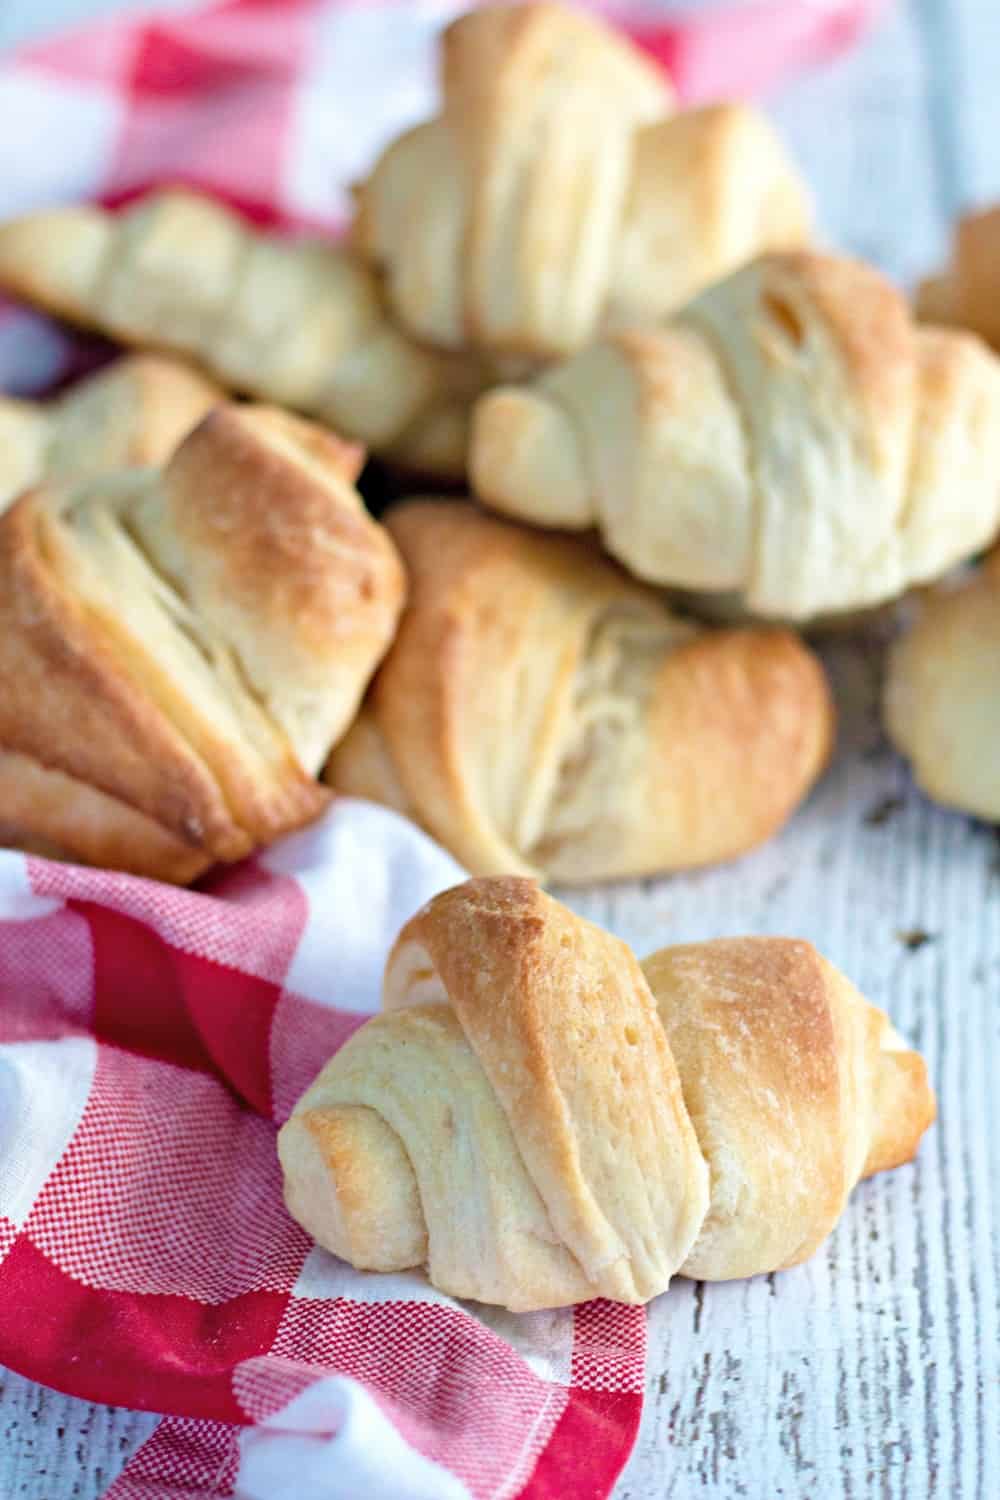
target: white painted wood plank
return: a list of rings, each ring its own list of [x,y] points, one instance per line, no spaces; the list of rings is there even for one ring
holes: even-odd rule
[[[627,936],[642,953],[663,942],[745,931],[794,933],[810,937],[895,1019],[926,1056],[939,1094],[941,1119],[916,1163],[861,1187],[827,1248],[805,1267],[747,1283],[703,1287],[678,1282],[649,1312],[649,1392],[639,1444],[618,1491],[618,1500],[799,1496],[984,1498],[1000,1493],[1000,1243],[995,1216],[1000,1205],[1000,1005],[1000,844],[990,830],[927,804],[882,739],[874,712],[881,656],[872,644],[841,643],[826,652],[847,715],[838,760],[808,808],[779,839],[758,854],[726,869],[650,885],[643,898],[632,888],[578,898],[573,904]],[[929,940],[911,948],[917,932]]]
[[[650,1371],[659,1373],[640,1447],[622,1495],[652,1493],[670,1471],[675,1492],[727,1496],[747,1493],[763,1495],[798,1493],[810,1475],[820,1494],[988,1496],[997,1492],[996,1268],[987,1222],[998,1184],[973,1159],[998,1128],[982,1058],[996,1058],[996,1049],[972,1056],[967,1048],[986,1042],[987,1012],[964,1015],[961,966],[948,962],[953,976],[934,993],[934,1013],[920,1018],[941,1090],[943,1121],[918,1166],[862,1188],[828,1250],[809,1266],[761,1284],[682,1289],[652,1310]],[[975,1171],[975,1199],[967,1186],[970,1168]],[[956,1045],[955,1028],[961,1026],[966,1046]]]
[[[91,1404],[62,1395],[0,1369],[0,1493],[4,1500],[96,1500],[123,1468],[131,1454],[151,1432],[159,1419],[154,1416]]]
[[[942,217],[936,186],[934,136],[927,102],[929,65],[915,4],[900,4],[862,45],[827,67],[803,76],[771,103],[771,113],[815,190],[822,234],[830,244],[880,265],[889,274],[909,284],[939,255]],[[944,13],[947,0],[933,0]]]
[[[828,1247],[805,1267],[753,1282],[703,1287],[681,1281],[649,1311],[649,1392],[640,1443],[618,1491],[619,1500],[676,1497],[877,1496],[893,1500],[936,1494],[973,1500],[1000,1492],[1000,1246],[994,1225],[1000,1201],[1000,1107],[994,1083],[1000,1052],[1000,843],[988,829],[931,806],[918,794],[881,736],[876,713],[881,661],[878,641],[837,642],[825,652],[845,712],[838,758],[810,804],[779,838],[753,856],[720,870],[569,896],[574,906],[628,938],[642,954],[665,942],[745,931],[803,934],[813,940],[883,1006],[927,1057],[940,1097],[941,1119],[916,1163],[861,1187]],[[98,1423],[83,1445],[89,1468],[65,1471],[69,1440],[52,1436],[51,1407],[33,1425],[23,1411],[30,1391],[20,1393],[18,1495],[30,1500],[97,1496],[115,1440],[133,1446],[150,1420],[59,1401],[59,1426],[71,1434]]]
[[[1000,7],[995,0],[950,0],[945,11],[938,0],[919,0],[919,12],[931,55],[942,58],[934,73],[936,102],[941,122],[939,135],[947,142],[947,153],[943,165],[950,197],[949,210],[1000,200]]]

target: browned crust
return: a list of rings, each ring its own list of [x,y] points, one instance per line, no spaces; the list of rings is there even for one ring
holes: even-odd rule
[[[355,1150],[353,1121],[334,1110],[314,1108],[303,1111],[297,1117],[301,1126],[308,1132],[332,1179],[337,1185],[337,1195],[345,1224],[353,1226],[367,1217],[371,1199],[370,1185]]]
[[[863,1158],[858,1165],[858,1177],[867,1177],[910,1161],[916,1155],[921,1138],[937,1117],[937,1105],[924,1059],[908,1047],[894,1031],[886,1013],[869,1002],[834,966],[818,955],[833,1022],[842,1081],[842,1106],[849,1122],[863,1108],[869,1123]]]
[[[729,1102],[733,1139],[741,1143],[745,1158],[735,1169],[752,1185],[751,1214],[762,1207],[775,1211],[782,1197],[782,1183],[772,1181],[776,1161],[791,1170],[787,1193],[798,1196],[806,1171],[810,1185],[808,1200],[800,1202],[800,1222],[789,1225],[782,1238],[796,1247],[782,1265],[796,1264],[812,1255],[834,1226],[854,1182],[849,1178],[842,1104],[841,1068],[852,1063],[849,1038],[841,1055],[822,960],[811,944],[800,940],[764,937],[727,939],[668,948],[646,959],[643,967],[660,1009],[660,1017],[677,1058],[687,1105],[698,1125],[714,1091],[725,1085],[725,1067],[734,1089]],[[766,1151],[760,1177],[755,1173],[755,1150],[742,1125],[753,1134],[769,1123],[778,1136],[786,1134],[797,1162]],[[778,1101],[781,1113],[771,1120],[759,1104],[766,1099]]]
[[[372,686],[370,704],[408,800],[426,827],[468,864],[481,859],[483,818],[468,773],[469,738],[477,733],[469,713],[469,689],[483,671],[487,644],[491,664],[503,663],[506,640],[560,588],[587,600],[595,612],[618,596],[655,599],[655,594],[630,580],[585,542],[521,527],[493,518],[466,502],[414,500],[394,508],[386,523],[401,551],[410,579],[410,596],[395,641]],[[507,868],[532,875],[529,864],[510,849],[506,854]],[[500,842],[491,829],[490,844]]]
[[[915,296],[915,310],[919,319],[926,323],[949,326],[954,323],[956,316],[954,279],[949,273],[938,276],[927,278],[919,284]]]
[[[769,273],[764,287],[786,274],[794,279],[818,311],[840,351],[849,384],[855,389],[857,407],[867,412],[874,428],[880,423],[896,423],[912,401],[912,387],[915,358],[913,324],[905,297],[878,270],[857,260],[805,250],[773,253],[767,259]]]
[[[19,848],[28,852],[181,884],[190,883],[212,862],[206,853],[190,847],[148,817],[89,784],[74,779],[17,752],[0,750],[0,846]]]
[[[794,938],[757,936],[715,939],[710,942],[675,946],[663,951],[673,963],[696,962],[708,982],[698,989],[698,1009],[702,1021],[708,1024],[726,1019],[726,1029],[753,1039],[760,1078],[765,1085],[781,1086],[792,1078],[798,1091],[811,1099],[827,1097],[833,1102],[837,1088],[836,1041],[825,961],[809,941]],[[654,966],[656,955],[646,963]]]
[[[462,763],[461,726],[466,672],[475,668],[474,645],[470,645],[465,617],[470,604],[489,618],[496,610],[492,587],[479,587],[478,576],[495,561],[500,567],[507,538],[469,507],[460,503],[417,501],[393,509],[386,523],[402,553],[409,577],[409,598],[394,643],[371,688],[371,706],[375,721],[382,733],[408,802],[417,810],[424,825],[454,851],[463,848],[463,827],[479,818]],[[498,548],[491,559],[488,534],[476,523],[483,519]]]
[[[913,1160],[917,1154],[922,1136],[937,1119],[937,1107],[925,1060],[912,1050],[882,1053],[876,1088],[875,1112],[880,1126],[865,1161],[862,1175],[867,1178],[882,1171],[889,1170]]]
[[[934,1116],[935,1104],[923,1060],[895,1038],[887,1019],[806,941],[760,937],[721,940],[663,949],[642,964],[678,1065],[687,1104],[705,1150],[714,1145],[714,1172],[720,1176],[724,1247],[715,1240],[719,1228],[714,1207],[692,1257],[693,1274],[712,1274],[713,1259],[731,1275],[795,1264],[813,1253],[833,1227],[857,1178],[911,1159]],[[763,1252],[782,1256],[777,1265],[753,1264],[753,1257]],[[748,1219],[741,1229],[738,1203]]]
[[[574,600],[588,619],[619,600],[638,602],[668,615],[658,595],[629,579],[584,541],[524,529],[489,517],[468,504],[416,500],[394,510],[387,521],[411,572],[411,596],[394,645],[373,684],[369,709],[406,801],[432,832],[469,865],[483,858],[483,809],[470,779],[469,758],[479,729],[469,713],[470,691],[485,671],[504,670],[506,638],[558,596],[566,600],[567,633],[582,647],[587,634],[572,614]],[[771,835],[793,811],[828,761],[835,725],[832,697],[821,665],[796,635],[784,630],[738,629],[706,633],[666,650],[646,708],[643,761],[633,772],[645,788],[640,828],[633,820],[622,827],[616,874],[652,872],[713,862],[738,854]],[[358,744],[346,767],[357,789],[378,787],[378,777],[358,777],[365,746]],[[532,873],[525,855],[507,850],[507,869]],[[564,675],[573,671],[576,659],[567,645]],[[592,869],[581,868],[582,878],[597,878]]]
[[[668,1259],[667,1277],[682,1255],[674,1239],[690,1244],[704,1210],[704,1167],[683,1098],[675,1064],[643,971],[628,946],[543,893],[534,881],[516,876],[468,881],[434,898],[404,927],[386,967],[390,975],[394,956],[410,941],[423,946],[443,984],[459,1022],[513,1128],[521,1154],[560,1234],[586,1270],[603,1233],[592,1212],[591,1185],[601,1177],[601,1162],[626,1143],[640,1158],[654,1146],[672,1160],[650,1160],[649,1202],[635,1206],[635,1221],[649,1220],[649,1203],[660,1201],[673,1222],[648,1224]],[[673,1177],[667,1204],[661,1198],[663,1173]],[[596,1122],[603,1119],[614,1148]],[[644,1129],[655,1116],[655,1133]]]
[[[503,1039],[516,1035],[518,1051],[525,1044],[524,1063],[534,1085],[544,1085],[548,1078],[546,1060],[531,1043],[539,1035],[545,1011],[565,1006],[566,1022],[576,1002],[586,1003],[588,986],[580,983],[575,968],[585,958],[589,977],[598,981],[597,968],[606,963],[610,974],[648,999],[648,990],[637,960],[624,942],[575,914],[541,889],[534,879],[512,875],[473,878],[434,897],[402,928],[386,966],[389,972],[395,955],[411,942],[424,946],[466,1033],[474,1043],[483,1032],[490,1048],[506,1059],[511,1054]]]
[[[600,1143],[585,1139],[591,1120],[573,1111],[565,1066],[568,1057],[590,1100],[604,1100],[616,1077],[628,1092],[679,1087],[674,1126],[681,1163],[693,1127],[712,1170],[713,1198],[692,1255],[689,1274],[725,1277],[778,1269],[807,1259],[832,1230],[858,1177],[911,1159],[936,1110],[924,1063],[892,1034],[886,1015],[871,1004],[805,940],[739,937],[663,949],[639,966],[625,944],[578,918],[523,877],[471,879],[435,898],[404,927],[387,965],[387,1008],[406,1003],[406,990],[394,987],[394,963],[406,973],[415,948],[427,955],[541,1185],[550,1173],[571,1196],[579,1192],[581,1163]]]
[[[675,830],[675,844],[686,866],[732,858],[771,837],[789,817],[826,766],[832,752],[836,720],[832,694],[820,661],[793,632],[784,629],[736,628],[708,632],[675,648],[665,658],[652,694],[649,719],[651,824],[658,818]]]
[[[1000,351],[1000,205],[963,216],[956,225],[951,264],[942,273],[923,282],[918,290],[917,309],[919,316],[928,322],[962,326],[978,334],[996,349]]]
[[[464,1031],[498,1092],[505,1091],[497,1069],[505,1078],[520,1075],[518,1094],[526,1109],[531,1099],[554,1092],[551,1059],[544,1038],[555,1015],[567,1037],[575,1033],[582,1061],[586,1043],[598,1044],[581,1014],[591,1002],[597,1010],[602,989],[635,998],[648,1020],[655,1020],[655,1007],[637,960],[624,942],[581,918],[541,890],[534,879],[516,876],[494,876],[471,879],[430,900],[404,927],[387,962],[387,974],[391,971],[395,954],[414,941],[426,949]]]
[[[265,618],[286,620],[305,650],[328,654],[333,642],[345,643],[345,623],[351,621],[353,635],[371,634],[380,645],[378,657],[388,644],[405,597],[406,582],[401,560],[385,528],[369,516],[352,486],[364,462],[364,449],[276,407],[227,405],[216,408],[180,446],[164,474],[174,523],[192,547],[205,548],[219,560],[218,587],[242,607]],[[206,483],[210,484],[212,504],[205,504]]]
[[[262,749],[249,743],[244,754],[189,702],[156,654],[132,636],[113,604],[85,605],[73,592],[74,554],[58,516],[58,494],[44,488],[23,498],[0,521],[0,671],[13,687],[0,706],[0,745],[95,791],[147,819],[190,852],[189,865],[240,858],[254,846],[313,820],[328,803],[330,792],[306,773],[279,732]],[[392,636],[406,585],[402,565],[388,534],[368,517],[351,485],[363,458],[361,450],[275,409],[217,407],[182,444],[162,479],[171,511],[168,528],[187,529],[187,540],[201,559],[212,553],[220,598],[271,628],[275,649],[308,663],[318,683],[317,659],[343,672],[342,694],[355,673],[358,693]],[[52,830],[39,836],[61,845]],[[73,849],[71,828],[62,843]]]
[[[248,834],[235,825],[212,776],[169,721],[122,670],[118,657],[104,630],[64,589],[45,552],[53,521],[46,514],[46,492],[40,489],[21,498],[0,520],[0,676],[10,687],[0,698],[0,744],[93,786],[143,813],[193,849],[206,850],[213,858],[235,859],[250,851]]]

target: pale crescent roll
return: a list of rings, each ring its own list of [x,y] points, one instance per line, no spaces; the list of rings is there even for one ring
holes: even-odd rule
[[[733,857],[772,835],[797,806],[827,762],[834,714],[820,663],[791,632],[771,629],[709,631],[673,615],[658,595],[634,582],[586,543],[506,524],[460,502],[415,500],[392,510],[386,521],[410,575],[410,599],[395,642],[378,674],[362,714],[332,756],[325,777],[337,790],[382,801],[414,817],[474,873],[526,872],[573,883],[652,873]]]
[[[893,647],[889,658],[884,707],[886,727],[896,747],[911,761],[916,782],[935,800],[993,822],[1000,820],[1000,553],[995,550],[983,568],[959,586],[927,592],[917,603],[917,621]]]
[[[660,68],[600,18],[543,2],[479,7],[456,20],[441,34],[441,112],[392,142],[358,190],[352,244],[385,273],[388,299],[398,320],[416,337],[452,351],[469,347],[541,361],[579,351],[608,322],[663,315],[765,248],[790,248],[808,240],[810,212],[805,187],[765,118],[744,105],[724,104],[673,116],[673,98]]]
[[[389,536],[366,513],[353,486],[362,452],[298,418],[274,409],[221,405],[193,430],[162,469],[128,469],[76,484],[51,484],[25,493],[0,519],[0,821],[6,841],[171,880],[186,880],[215,861],[236,858],[319,815],[329,796],[315,778],[334,740],[343,733],[394,630],[404,594],[403,569]]]
[[[754,615],[803,621],[877,605],[941,574],[985,545],[1000,529],[1000,362],[973,335],[914,325],[904,299],[877,271],[842,257],[803,252],[766,255],[700,295],[671,322],[610,336],[529,384],[492,390],[475,407],[469,474],[476,495],[493,508],[539,526],[598,530],[607,549],[636,575],[649,582],[708,593],[733,592]]]
[[[71,323],[95,329],[129,346],[172,352],[192,360],[229,389],[300,410],[386,456],[424,472],[459,477],[464,471],[467,419],[472,398],[484,387],[484,375],[477,362],[425,350],[397,329],[385,313],[378,280],[360,258],[341,245],[264,233],[212,197],[181,189],[163,189],[116,213],[83,204],[36,213],[0,225],[0,289]]]
[[[640,966],[625,944],[571,913],[525,879],[473,880],[436,898],[405,926],[387,962],[383,1014],[367,1022],[331,1060],[297,1104],[278,1141],[289,1211],[320,1244],[363,1270],[396,1271],[422,1266],[441,1291],[525,1312],[603,1297],[638,1304],[664,1291],[674,1273],[714,1280],[775,1271],[808,1258],[834,1228],[858,1179],[910,1160],[936,1111],[924,1064],[877,1009],[807,943],[781,938],[732,939],[664,949]]]

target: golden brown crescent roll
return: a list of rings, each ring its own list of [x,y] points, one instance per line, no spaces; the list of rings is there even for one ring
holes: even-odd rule
[[[367,1022],[326,1065],[278,1135],[288,1209],[318,1242],[361,1269],[393,1271],[422,1266],[441,1291],[525,1311],[604,1297],[637,1304],[663,1292],[674,1273],[715,1280],[775,1271],[807,1259],[833,1229],[858,1178],[909,1161],[936,1112],[923,1061],[848,981],[806,942],[773,938],[724,940],[662,950],[640,966],[625,944],[569,912],[526,879],[471,880],[437,897],[405,926],[387,962],[383,1014]]]
[[[964,217],[957,225],[951,263],[942,275],[927,280],[920,287],[917,300],[918,314],[929,321],[966,327],[1000,350],[1000,206]]]
[[[43,764],[30,756],[0,749],[0,848],[13,848],[32,854],[157,878],[176,884],[186,884],[203,872],[209,862],[202,847],[172,832],[163,823],[89,784]]]
[[[25,493],[0,519],[0,820],[8,841],[174,880],[188,879],[215,860],[232,860],[317,816],[329,795],[313,778],[355,712],[370,675],[390,641],[403,600],[404,578],[398,555],[384,530],[368,517],[352,485],[363,454],[308,423],[273,408],[218,406],[182,443],[163,470],[127,470],[79,485],[50,485]]]
[[[885,719],[890,738],[912,764],[916,781],[934,799],[988,820],[1000,821],[1000,553],[998,549],[979,572],[961,586],[928,592],[919,602],[917,623],[894,646],[890,654],[885,699]]]
[[[41,480],[83,479],[116,468],[160,465],[209,410],[225,398],[218,387],[185,365],[168,358],[136,354],[116,361],[113,365],[75,383],[57,398],[42,402],[0,397],[0,511],[20,493]]]
[[[95,329],[128,345],[167,350],[190,358],[231,389],[307,412],[348,436],[419,470],[446,475],[463,474],[469,404],[484,382],[475,362],[422,349],[392,326],[384,310],[377,279],[359,258],[341,246],[265,235],[215,199],[184,190],[158,191],[116,215],[92,206],[74,206],[31,215],[0,225],[0,288],[65,320]]]
[[[873,269],[846,259],[804,252],[764,256],[698,297],[670,324],[610,337],[527,386],[500,388],[482,397],[474,416],[469,472],[476,495],[497,509],[539,525],[578,529],[597,526],[609,551],[644,580],[700,591],[736,591],[757,615],[800,620],[875,605],[941,573],[985,544],[1000,528],[1000,363],[974,336],[914,325],[902,296]]]
[[[407,565],[411,590],[408,608],[361,716],[332,757],[325,776],[341,792],[377,799],[413,816],[475,873],[525,873],[573,883],[637,875],[716,861],[742,852],[772,834],[801,800],[827,760],[834,716],[820,664],[792,633],[772,630],[707,631],[673,616],[657,594],[637,584],[581,540],[548,536],[497,521],[465,503],[411,501],[391,512],[387,523]]]
[[[391,143],[358,193],[352,243],[386,272],[387,295],[397,317],[416,337],[453,350],[471,346],[538,359],[574,353],[589,342],[602,322],[665,314],[763,249],[795,246],[808,238],[809,213],[805,190],[766,120],[744,105],[722,105],[667,119],[673,101],[660,69],[603,21],[548,3],[481,6],[444,29],[441,52],[442,112]]]

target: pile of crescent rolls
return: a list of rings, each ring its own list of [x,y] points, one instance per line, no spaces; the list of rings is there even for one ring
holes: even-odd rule
[[[923,1065],[873,1007],[804,942],[752,939],[665,950],[642,963],[538,889],[691,868],[740,855],[779,830],[825,769],[834,739],[834,704],[819,660],[795,630],[854,618],[905,597],[910,624],[889,652],[885,723],[925,789],[945,803],[1000,821],[1000,552],[974,567],[1000,533],[1000,309],[1000,210],[962,224],[952,266],[909,303],[875,268],[812,246],[809,194],[764,117],[733,102],[679,113],[661,70],[603,22],[545,0],[473,9],[442,33],[439,112],[392,142],[356,189],[354,221],[342,242],[266,234],[211,197],[164,188],[119,211],[65,206],[0,225],[0,291],[128,348],[121,360],[47,401],[0,400],[0,845],[183,883],[312,821],[338,791],[386,803],[431,832],[476,878],[416,915],[388,960],[384,1013],[363,1026],[304,1096],[280,1138],[290,1209],[320,1242],[363,1268],[424,1268],[443,1291],[525,1310],[601,1296],[644,1302],[678,1271],[708,1279],[772,1271],[815,1250],[859,1177],[910,1158],[935,1109]],[[377,521],[355,487],[369,451],[413,493]]]

